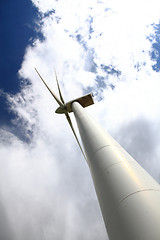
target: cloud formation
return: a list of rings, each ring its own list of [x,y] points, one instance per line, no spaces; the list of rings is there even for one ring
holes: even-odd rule
[[[1,226],[5,226],[1,232],[3,239],[48,239],[89,239],[107,239],[106,233],[88,168],[73,137],[65,118],[54,114],[57,105],[37,76],[34,70],[36,66],[53,91],[57,89],[54,79],[54,66],[56,69],[63,94],[66,101],[81,95],[88,90],[95,90],[95,99],[99,101],[88,110],[100,123],[110,133],[134,156],[141,165],[148,170],[153,177],[159,180],[159,171],[160,167],[159,160],[160,153],[159,144],[159,118],[160,114],[159,107],[160,102],[159,97],[159,72],[155,72],[152,68],[154,61],[150,57],[152,43],[146,38],[155,31],[151,24],[159,22],[159,1],[135,1],[129,2],[124,0],[120,2],[115,0],[109,1],[52,1],[32,0],[40,14],[37,30],[43,34],[44,38],[35,40],[32,46],[28,46],[19,73],[21,84],[21,92],[16,95],[6,95],[10,109],[16,116],[12,123],[17,127],[17,131],[14,135],[7,127],[1,128],[0,155],[1,172],[0,177],[0,197]]]

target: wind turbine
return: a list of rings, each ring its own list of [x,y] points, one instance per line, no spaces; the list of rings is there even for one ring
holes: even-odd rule
[[[118,143],[95,122],[89,115],[84,108],[94,103],[92,96],[92,94],[89,94],[66,103],[64,101],[60,89],[56,73],[55,72],[60,99],[53,93],[37,70],[35,69],[41,79],[59,105],[59,107],[56,111],[56,113],[65,114],[66,117],[80,148],[89,166],[98,199],[108,235],[110,240],[160,240],[160,186]],[[70,111],[74,113],[80,134],[85,152],[83,151],[73,126],[69,115]]]

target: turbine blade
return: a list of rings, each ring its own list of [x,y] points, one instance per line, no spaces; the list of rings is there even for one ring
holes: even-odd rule
[[[64,105],[56,95],[54,92],[53,94],[53,92],[48,86],[40,74],[36,68],[35,69],[35,70],[44,84],[47,88],[51,94],[60,106],[63,107]]]
[[[58,88],[60,98],[63,104],[65,103],[63,98],[61,92],[58,80],[58,78],[55,70],[55,75]]]
[[[65,115],[71,128],[74,135],[78,144],[83,155],[86,160],[87,160],[87,159],[83,150],[77,136],[71,121],[71,119],[68,113],[65,113]]]

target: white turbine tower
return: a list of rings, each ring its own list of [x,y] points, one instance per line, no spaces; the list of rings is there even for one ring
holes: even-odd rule
[[[62,96],[58,82],[57,75],[56,77],[60,98],[60,99],[51,91],[37,70],[36,71],[46,86],[59,105],[59,107],[55,112],[65,114],[80,148],[89,166],[103,217],[108,234],[110,240],[160,240],[160,186],[119,144],[96,123],[88,114],[84,109],[84,107],[94,104],[92,94],[89,94],[77,99],[70,101],[72,102],[65,103]],[[81,138],[84,145],[85,155],[77,137],[70,118],[69,115],[70,112],[74,112]]]

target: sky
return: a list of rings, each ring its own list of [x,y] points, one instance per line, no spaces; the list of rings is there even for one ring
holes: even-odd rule
[[[35,66],[51,88],[58,94],[54,73],[55,68],[57,73],[64,99],[68,101],[93,91],[95,104],[87,108],[88,112],[99,122],[101,126],[115,138],[139,163],[148,172],[160,183],[160,107],[160,16],[159,12],[160,4],[159,0],[104,0],[25,0],[6,1],[2,0],[0,4],[0,110],[0,221],[0,239],[7,240],[48,240],[52,239],[63,240],[84,240],[97,239],[108,240],[104,224],[88,167],[81,153],[65,118],[61,115],[55,114],[57,104],[40,80],[34,69]],[[70,115],[77,132],[77,129],[73,114]]]

